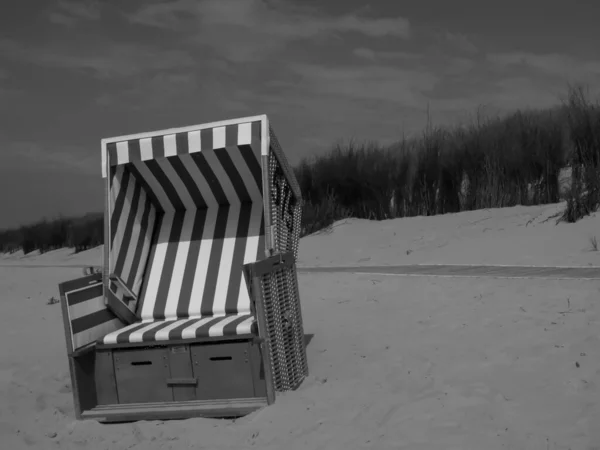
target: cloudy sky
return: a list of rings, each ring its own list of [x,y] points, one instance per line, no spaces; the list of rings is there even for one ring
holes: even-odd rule
[[[304,156],[321,153],[337,139],[378,140],[386,144],[423,128],[428,103],[435,124],[450,124],[470,117],[480,105],[495,113],[528,106],[542,107],[558,103],[568,83],[585,82],[594,91],[600,86],[599,5],[591,0],[401,0],[320,0],[2,0],[0,23],[0,229],[60,213],[68,215],[101,210],[100,138],[238,117],[267,113],[292,164]]]

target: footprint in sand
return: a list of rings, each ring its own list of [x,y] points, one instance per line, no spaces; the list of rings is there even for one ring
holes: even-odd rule
[[[36,410],[40,412],[44,411],[47,407],[46,395],[44,394],[39,394],[36,398],[35,405],[36,403]]]

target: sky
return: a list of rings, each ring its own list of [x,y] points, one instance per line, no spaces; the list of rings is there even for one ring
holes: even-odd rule
[[[374,0],[370,2],[351,0],[2,0],[0,23],[0,229],[25,224],[46,217],[78,215],[103,210],[100,145],[102,138],[254,115],[267,114],[292,165],[304,157],[321,154],[339,140],[377,141],[385,145],[421,131],[427,122],[427,109],[434,124],[451,125],[472,118],[478,111],[496,114],[527,107],[542,108],[561,102],[569,84],[584,83],[594,96],[600,90],[599,3],[589,0],[451,0]]]

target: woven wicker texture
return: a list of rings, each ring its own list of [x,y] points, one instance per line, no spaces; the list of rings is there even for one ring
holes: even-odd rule
[[[276,151],[272,150],[269,155],[269,182],[271,194],[271,218],[273,226],[274,236],[274,254],[292,252],[297,260],[301,224],[302,200],[294,194],[293,183],[288,177],[289,173],[285,172]]]
[[[296,267],[294,263],[290,266],[278,268],[260,277],[265,307],[265,321],[267,328],[267,338],[270,343],[271,361],[274,385],[275,391],[284,391],[296,389],[308,374],[308,367],[304,341],[302,317],[298,288]]]

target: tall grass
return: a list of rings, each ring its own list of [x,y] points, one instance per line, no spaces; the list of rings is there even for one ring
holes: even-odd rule
[[[338,142],[328,154],[304,160],[294,169],[305,199],[302,222],[302,236],[327,228],[337,220],[351,217],[376,220],[422,215],[433,215],[487,208],[555,203],[560,200],[559,174],[565,167],[571,167],[571,185],[562,219],[571,222],[595,211],[600,204],[600,106],[590,101],[582,87],[571,87],[565,104],[549,110],[517,111],[504,117],[479,119],[468,125],[454,128],[435,127],[429,123],[421,135],[386,147],[374,143]],[[26,253],[36,250],[43,252],[61,247],[73,247],[77,252],[102,244],[102,215],[89,215],[78,219],[60,218],[10,230],[0,231],[0,252],[14,252],[21,249]]]
[[[566,106],[568,130],[568,141],[571,147],[570,160],[572,171],[571,189],[567,201],[567,206],[562,219],[572,223],[597,210],[600,203],[600,107],[597,102],[593,103],[588,99],[582,87],[571,88]]]
[[[302,161],[296,171],[305,199],[304,218],[304,232],[308,233],[348,216],[366,219],[380,220],[398,217],[444,214],[477,209],[559,202],[559,173],[568,161],[568,153],[563,141],[562,110],[551,111],[520,111],[506,117],[479,121],[466,127],[452,129],[428,126],[420,137],[404,140],[388,148],[372,144],[358,145],[354,142],[335,146],[329,154]]]

